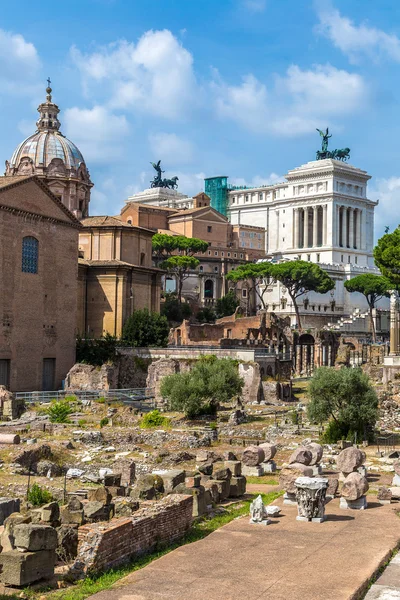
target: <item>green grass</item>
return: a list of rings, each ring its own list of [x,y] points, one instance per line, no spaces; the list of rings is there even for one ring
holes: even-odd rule
[[[278,485],[279,481],[275,478],[270,476],[263,476],[259,477],[255,476],[246,476],[246,480],[248,484],[261,484],[274,485]]]
[[[201,540],[216,530],[232,521],[249,513],[250,504],[253,497],[227,507],[223,513],[210,517],[205,517],[195,522],[191,528],[180,541],[136,559],[131,563],[104,573],[96,577],[88,577],[67,589],[49,592],[46,595],[47,600],[83,600],[89,596],[101,591],[108,589],[116,582],[122,578],[144,567],[162,556],[183,545],[192,543]],[[264,503],[268,505],[284,493],[282,492],[272,492],[262,495]],[[28,597],[34,600],[43,595],[44,590],[34,592],[28,589],[24,591]]]

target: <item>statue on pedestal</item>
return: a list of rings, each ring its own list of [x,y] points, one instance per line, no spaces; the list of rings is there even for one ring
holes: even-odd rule
[[[177,181],[180,179],[176,176],[169,179],[161,177],[164,172],[161,167],[161,159],[156,163],[150,162],[157,173],[154,177],[152,181],[150,182],[151,188],[163,188],[174,189],[178,187]]]

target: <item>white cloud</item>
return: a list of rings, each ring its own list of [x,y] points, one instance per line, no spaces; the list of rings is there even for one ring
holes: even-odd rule
[[[31,43],[26,41],[22,35],[9,32],[0,29],[0,83],[2,92],[21,94],[31,94],[34,89],[36,91],[35,79],[37,79],[39,70],[41,66],[40,60],[35,46]]]
[[[354,63],[360,55],[365,55],[369,58],[375,60],[381,57],[388,57],[400,63],[400,40],[396,35],[387,33],[380,29],[363,24],[357,25],[350,19],[341,15],[339,11],[329,1],[322,3],[319,1],[316,5],[320,22],[316,29],[317,32],[331,40],[335,46],[348,56]]]
[[[244,178],[236,177],[230,178],[230,183],[235,186],[258,187],[268,185],[272,185],[284,181],[284,177],[280,176],[275,173],[271,173],[271,174],[265,177],[258,175],[254,176],[250,181]]]
[[[226,85],[217,78],[213,85],[216,96],[216,109],[220,117],[232,119],[248,130],[257,133],[274,133],[290,136],[306,133],[313,130],[322,122],[330,124],[332,119],[361,109],[366,101],[367,89],[363,79],[360,75],[340,70],[328,64],[326,65],[315,65],[311,70],[302,70],[296,65],[289,66],[284,77],[278,76],[270,92],[265,85],[252,75],[244,76],[242,84],[234,86]]]
[[[117,159],[123,154],[123,146],[121,142],[129,132],[129,126],[125,116],[117,116],[104,107],[100,106],[95,106],[91,109],[81,109],[77,107],[70,108],[65,111],[63,120],[66,135],[76,143],[83,155],[87,164],[91,162],[103,162],[107,163]]]
[[[188,140],[180,137],[173,133],[166,133],[161,132],[157,133],[149,134],[149,140],[152,151],[156,157],[159,157],[163,161],[174,164],[183,163],[188,163],[192,161],[194,148],[192,143]]]
[[[266,0],[243,0],[243,6],[251,12],[257,13],[264,12],[266,8]]]
[[[369,197],[375,200],[379,199],[379,203],[375,210],[375,235],[377,239],[383,235],[385,227],[389,226],[392,232],[400,223],[399,198],[400,200],[400,177],[393,176],[388,178],[378,178],[374,181],[369,190]]]
[[[75,47],[71,49],[71,56],[81,73],[85,90],[90,95],[96,86],[101,90],[107,89],[106,102],[110,108],[128,108],[149,113],[166,118],[177,119],[190,110],[192,105],[197,102],[198,91],[193,68],[193,58],[191,54],[168,29],[160,31],[148,31],[138,40],[137,44],[123,40],[112,43],[91,54],[83,54]]]

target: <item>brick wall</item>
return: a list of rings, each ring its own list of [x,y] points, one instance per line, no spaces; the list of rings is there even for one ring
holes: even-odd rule
[[[192,508],[193,500],[192,496],[182,495],[170,495],[136,512],[132,517],[115,519],[107,523],[98,523],[85,525],[79,528],[79,538],[78,555],[72,571],[84,574],[91,574],[112,568],[132,560],[136,557],[151,551],[160,543],[170,543],[180,538],[190,528],[192,521]]]

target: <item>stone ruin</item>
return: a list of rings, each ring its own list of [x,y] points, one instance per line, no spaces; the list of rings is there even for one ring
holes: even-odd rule
[[[276,471],[276,464],[273,459],[277,451],[276,445],[264,443],[257,446],[253,445],[250,446],[245,449],[242,455],[242,469],[243,475],[259,477]]]
[[[296,490],[296,499],[298,510],[297,520],[302,521],[309,521],[321,523],[325,520],[325,514],[326,492],[329,484],[328,479],[318,477],[314,478],[310,477],[298,477],[294,483]]]
[[[24,403],[24,399],[17,399],[13,393],[8,390],[4,385],[0,385],[0,420],[7,421],[18,419],[23,413],[25,409]]]

